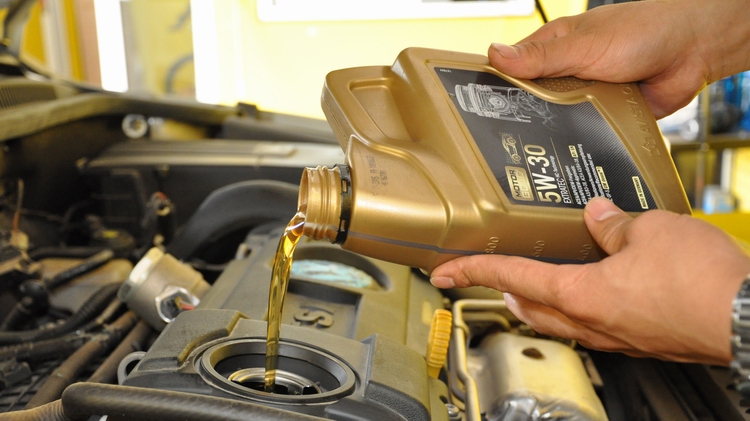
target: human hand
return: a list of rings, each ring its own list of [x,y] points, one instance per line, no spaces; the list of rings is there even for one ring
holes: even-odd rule
[[[633,2],[598,7],[579,15],[554,20],[513,46],[493,43],[488,53],[491,64],[499,70],[515,77],[531,79],[543,77],[575,76],[584,79],[612,82],[641,82],[641,88],[656,118],[661,118],[688,104],[703,87],[712,82],[750,68],[750,8],[745,0],[726,0],[710,2],[703,0],[666,0]]]
[[[648,356],[677,361],[727,364],[732,360],[730,347],[732,302],[744,278],[750,271],[750,259],[732,238],[716,227],[692,217],[659,210],[648,211],[634,219],[606,199],[596,198],[589,202],[584,211],[585,222],[594,239],[610,255],[599,262],[579,265],[556,265],[519,257],[496,255],[479,255],[456,258],[432,270],[431,281],[440,288],[480,285],[503,291],[509,310],[539,333],[574,339],[588,348],[621,352],[635,356]]]

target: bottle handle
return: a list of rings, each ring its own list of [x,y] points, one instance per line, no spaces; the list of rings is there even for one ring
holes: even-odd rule
[[[394,76],[389,67],[381,66],[343,69],[331,72],[327,76],[321,99],[322,108],[341,145],[345,151],[351,135],[363,141],[370,141],[382,144],[395,144],[412,140],[390,88],[394,82]]]

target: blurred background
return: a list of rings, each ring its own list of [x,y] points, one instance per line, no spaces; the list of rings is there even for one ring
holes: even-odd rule
[[[533,0],[459,1],[386,0],[369,3],[334,0],[42,0],[32,8],[23,47],[24,59],[46,68],[61,77],[100,85],[108,90],[190,97],[202,102],[232,105],[238,102],[262,104],[263,109],[323,119],[319,97],[325,73],[338,68],[391,63],[403,48],[417,46],[485,54],[492,41],[515,42],[536,29],[542,22]],[[587,0],[548,0],[542,3],[548,19],[580,13],[587,9]]]

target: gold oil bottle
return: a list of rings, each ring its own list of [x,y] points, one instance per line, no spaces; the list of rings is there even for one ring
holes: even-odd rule
[[[587,262],[604,258],[583,223],[582,210],[589,198],[602,195],[633,215],[654,208],[689,214],[690,208],[672,160],[651,112],[636,84],[610,84],[573,78],[525,80],[509,77],[492,68],[484,56],[418,48],[404,49],[392,66],[363,67],[333,71],[327,76],[322,96],[322,107],[346,155],[345,164],[332,167],[307,168],[303,173],[299,201],[300,212],[305,214],[304,234],[316,239],[326,238],[341,244],[343,248],[380,259],[430,270],[444,261],[463,255],[490,253],[525,256],[553,262]]]

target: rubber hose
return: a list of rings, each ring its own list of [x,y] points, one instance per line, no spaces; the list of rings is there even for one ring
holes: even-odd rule
[[[71,258],[86,259],[106,249],[100,246],[101,247],[41,247],[29,252],[28,254],[31,259],[35,261],[39,261],[48,258]]]
[[[87,332],[91,331],[110,322],[115,317],[114,316],[122,313],[122,309],[127,308],[127,306],[119,300],[116,296],[103,311],[94,319],[90,321],[77,330]]]
[[[149,324],[141,320],[130,332],[107,358],[88,379],[87,382],[100,383],[116,383],[117,375],[117,370],[121,361],[129,354],[136,351],[144,350],[146,341],[153,331]]]
[[[49,292],[69,282],[74,279],[91,271],[103,265],[109,261],[114,257],[113,251],[109,249],[104,249],[71,268],[64,270],[45,282]]]
[[[5,331],[12,331],[26,321],[31,317],[31,313],[23,301],[24,299],[31,300],[27,297],[23,297],[22,301],[18,302],[6,316],[0,325],[0,332]]]
[[[103,332],[96,335],[64,361],[46,380],[27,404],[25,409],[31,409],[48,403],[60,398],[64,390],[78,378],[83,370],[93,361],[98,358],[118,343],[125,333],[131,330],[139,319],[132,311],[128,311],[119,318]]]
[[[47,379],[33,397],[29,400],[24,409],[32,409],[48,403],[59,398],[63,390],[73,382],[83,368],[93,360],[99,357],[103,354],[105,347],[102,340],[94,339],[85,344],[64,361]]]
[[[211,242],[230,232],[243,228],[249,229],[255,226],[272,221],[281,220],[286,224],[296,211],[298,196],[298,187],[292,184],[278,181],[254,180],[231,184],[213,191],[202,203],[169,244],[166,251],[179,260],[187,260]]]
[[[99,289],[81,306],[79,310],[63,322],[52,327],[48,328],[41,328],[27,331],[11,332],[0,332],[0,346],[43,340],[57,337],[70,332],[74,330],[95,317],[104,310],[115,296],[120,286],[120,283],[114,283],[103,286]]]
[[[0,421],[72,421],[64,414],[63,407],[61,400],[57,400],[47,404],[31,409],[4,413],[0,414]]]
[[[15,359],[21,361],[33,362],[48,359],[66,357],[92,338],[88,335],[79,335],[71,336],[33,342],[28,342],[16,345],[5,347],[0,350],[0,361],[11,359]]]
[[[20,284],[18,291],[21,295],[20,299],[3,321],[0,331],[10,331],[14,330],[32,318],[45,313],[49,307],[49,292],[44,282],[40,279],[28,279]]]
[[[137,387],[109,385],[90,383],[77,383],[68,387],[63,394],[62,401],[65,414],[72,420],[86,420],[92,415],[107,415],[109,420],[172,421],[230,421],[243,420],[247,421],[262,420],[306,421],[321,420],[321,418],[261,405],[256,403],[189,393]]]

